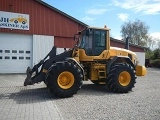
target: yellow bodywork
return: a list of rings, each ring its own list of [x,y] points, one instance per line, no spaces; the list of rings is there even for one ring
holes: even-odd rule
[[[146,75],[146,67],[144,66],[137,65],[136,68],[136,75],[138,76],[142,76]]]
[[[134,65],[135,63],[136,69],[135,68],[136,72],[136,75],[139,76],[144,76],[146,73],[146,67],[144,66],[137,65],[138,63],[137,57],[135,53],[131,51],[125,49],[114,47],[110,47],[110,50],[105,50],[98,56],[87,56],[84,49],[78,49],[74,52],[75,56],[74,58],[78,61],[83,62],[88,62],[92,63],[90,69],[90,74],[89,78],[86,79],[94,80],[98,80],[103,78],[107,78],[107,71],[106,67],[108,67],[104,64],[97,63],[95,62],[99,60],[108,61],[106,60],[111,59],[116,56],[121,56],[128,57],[128,54],[131,54],[132,55],[132,59],[131,60]],[[125,62],[123,59],[120,61]],[[101,73],[105,74],[104,76],[100,74],[103,74]]]
[[[78,56],[79,57],[78,61],[88,61],[103,60],[108,60],[110,58],[117,56],[127,56],[128,58],[128,54],[130,54],[135,57],[132,59],[136,59],[136,54],[135,53],[125,49],[114,47],[110,47],[110,50],[105,50],[98,56],[87,56],[84,49],[79,49],[78,52],[76,51],[77,56],[76,57]],[[132,62],[134,62],[133,60]]]
[[[18,18],[14,18],[10,20],[10,22],[14,22],[16,20],[21,23],[24,21],[26,23],[27,23],[27,19],[25,18],[22,17],[24,16],[19,15]]]
[[[91,71],[90,75],[90,79],[93,80],[97,80],[101,79],[106,78],[106,65],[104,64],[95,63],[91,65],[90,70]]]
[[[104,78],[105,80],[107,77],[107,73],[110,71],[107,71],[107,68],[108,64],[104,64],[100,62],[105,61],[111,60],[115,57],[117,56],[118,57],[121,63],[126,62],[127,62],[125,58],[130,59],[133,64],[131,65],[135,67],[136,75],[139,76],[143,76],[146,74],[146,70],[145,66],[142,66],[138,65],[137,55],[133,52],[129,50],[121,48],[115,47],[111,47],[110,44],[110,39],[109,30],[111,29],[105,28],[98,28],[90,27],[91,29],[95,29],[106,30],[106,49],[105,49],[98,55],[97,56],[87,55],[85,49],[81,48],[78,48],[77,46],[76,50],[75,48],[72,55],[75,60],[80,63],[86,63],[90,70],[89,73],[85,73],[90,75],[85,75],[85,80],[89,79],[93,81],[96,80],[100,80]],[[129,76],[126,71],[126,73],[122,73],[121,78],[120,76],[119,80],[122,85],[124,85],[128,84],[129,81],[124,81],[122,78],[122,77],[126,79],[127,77],[129,80]],[[120,62],[119,61],[115,61],[118,62]]]

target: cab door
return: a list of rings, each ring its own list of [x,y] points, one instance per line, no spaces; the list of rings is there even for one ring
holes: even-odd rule
[[[95,29],[93,32],[93,43],[92,52],[92,56],[99,56],[105,49],[106,51],[106,31],[105,30],[101,30]]]

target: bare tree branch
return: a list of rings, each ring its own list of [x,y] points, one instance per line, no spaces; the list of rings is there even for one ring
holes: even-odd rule
[[[129,21],[124,23],[121,27],[121,35],[124,41],[128,36],[130,37],[130,41],[128,41],[134,44],[144,46],[148,44],[146,43],[148,38],[148,34],[149,26],[148,26],[143,22],[139,20],[136,19],[134,22]]]

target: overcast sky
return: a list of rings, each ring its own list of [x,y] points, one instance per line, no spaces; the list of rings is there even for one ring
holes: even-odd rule
[[[112,37],[119,39],[121,39],[120,31],[121,29],[121,25],[126,21],[135,21],[135,19],[138,19],[142,21],[151,28],[149,30],[150,35],[157,38],[158,36],[160,39],[160,0],[43,0],[43,1],[60,10],[77,19],[85,23],[90,26],[104,27],[104,25],[108,25],[106,26],[111,29],[111,33]]]

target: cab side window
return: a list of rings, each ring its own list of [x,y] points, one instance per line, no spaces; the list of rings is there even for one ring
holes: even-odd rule
[[[100,55],[106,48],[106,31],[102,30],[95,30],[94,35],[94,40],[95,38],[94,43],[95,48],[94,51],[94,55]]]

